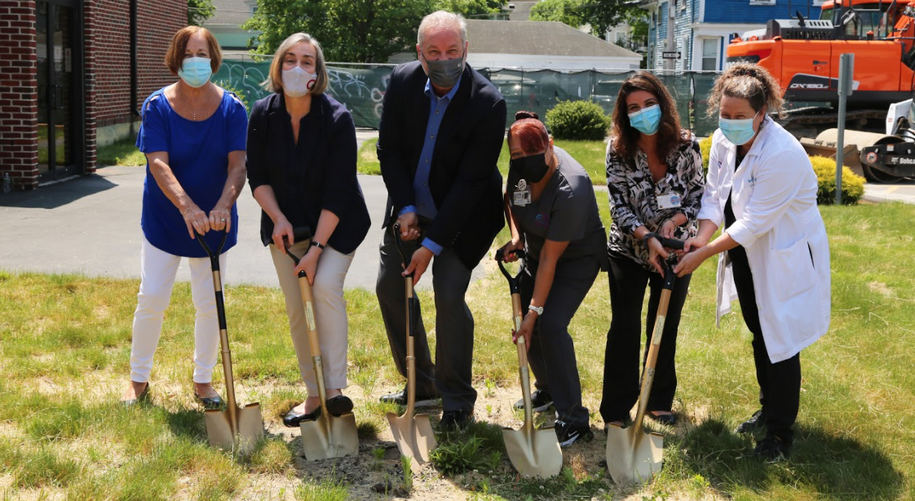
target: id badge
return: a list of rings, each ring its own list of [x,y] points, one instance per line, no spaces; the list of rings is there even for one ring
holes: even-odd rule
[[[657,196],[658,207],[661,209],[681,208],[681,199],[679,194],[673,193],[666,194]]]
[[[529,190],[524,190],[522,191],[517,191],[513,192],[513,205],[521,207],[528,206],[531,202],[531,194]]]

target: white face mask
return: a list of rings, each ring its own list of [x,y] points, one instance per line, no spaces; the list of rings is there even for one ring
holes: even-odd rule
[[[297,65],[291,69],[282,71],[282,77],[283,91],[287,96],[294,97],[300,97],[309,93],[316,83],[317,77],[317,73],[309,73]]]

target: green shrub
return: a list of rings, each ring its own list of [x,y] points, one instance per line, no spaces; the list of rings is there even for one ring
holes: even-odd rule
[[[218,81],[214,81],[213,83],[227,91],[235,94],[235,95],[242,103],[245,106],[246,110],[250,111],[250,106],[246,95],[243,90],[232,85],[229,80],[220,80]]]
[[[821,156],[811,156],[810,160],[817,177],[818,183],[817,204],[834,204],[836,189],[835,182],[836,160]],[[847,165],[842,167],[842,202],[846,205],[856,204],[863,194],[865,178],[854,173]]]
[[[699,141],[700,151],[702,159],[703,171],[705,173],[707,173],[709,162],[709,158],[712,141],[712,136],[707,136],[709,137],[704,138]]]
[[[561,101],[546,113],[546,124],[555,139],[600,140],[606,136],[611,120],[598,104],[588,101]]]

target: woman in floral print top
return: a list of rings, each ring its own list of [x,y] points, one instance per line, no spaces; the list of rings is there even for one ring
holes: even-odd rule
[[[682,130],[674,102],[664,85],[652,73],[638,72],[626,80],[620,88],[613,114],[613,125],[606,158],[606,172],[612,221],[608,237],[609,277],[612,317],[606,345],[603,392],[600,410],[605,423],[625,424],[639,393],[639,359],[642,304],[646,286],[650,288],[646,325],[646,345],[650,340],[663,282],[661,262],[668,254],[659,241],[650,236],[655,233],[668,238],[685,239],[696,234],[696,219],[704,186],[700,149],[694,136],[687,130]],[[677,381],[674,361],[677,330],[690,279],[686,276],[677,281],[671,296],[654,381],[647,408],[648,416],[663,424],[673,425],[677,418],[671,411]]]

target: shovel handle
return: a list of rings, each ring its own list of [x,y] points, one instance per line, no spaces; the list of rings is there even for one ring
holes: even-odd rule
[[[527,357],[527,345],[524,336],[518,336],[516,341],[519,363],[519,374],[522,390],[524,406],[524,429],[529,433],[533,428],[533,415],[531,398],[529,368]],[[521,301],[519,293],[512,293],[513,320],[515,332],[519,331],[521,327],[522,317]]]
[[[654,327],[651,340],[651,344],[649,348],[642,377],[637,415],[634,424],[636,432],[640,431],[647,408],[647,403],[653,382],[657,360],[671,294],[671,289],[664,288],[661,293]]]

